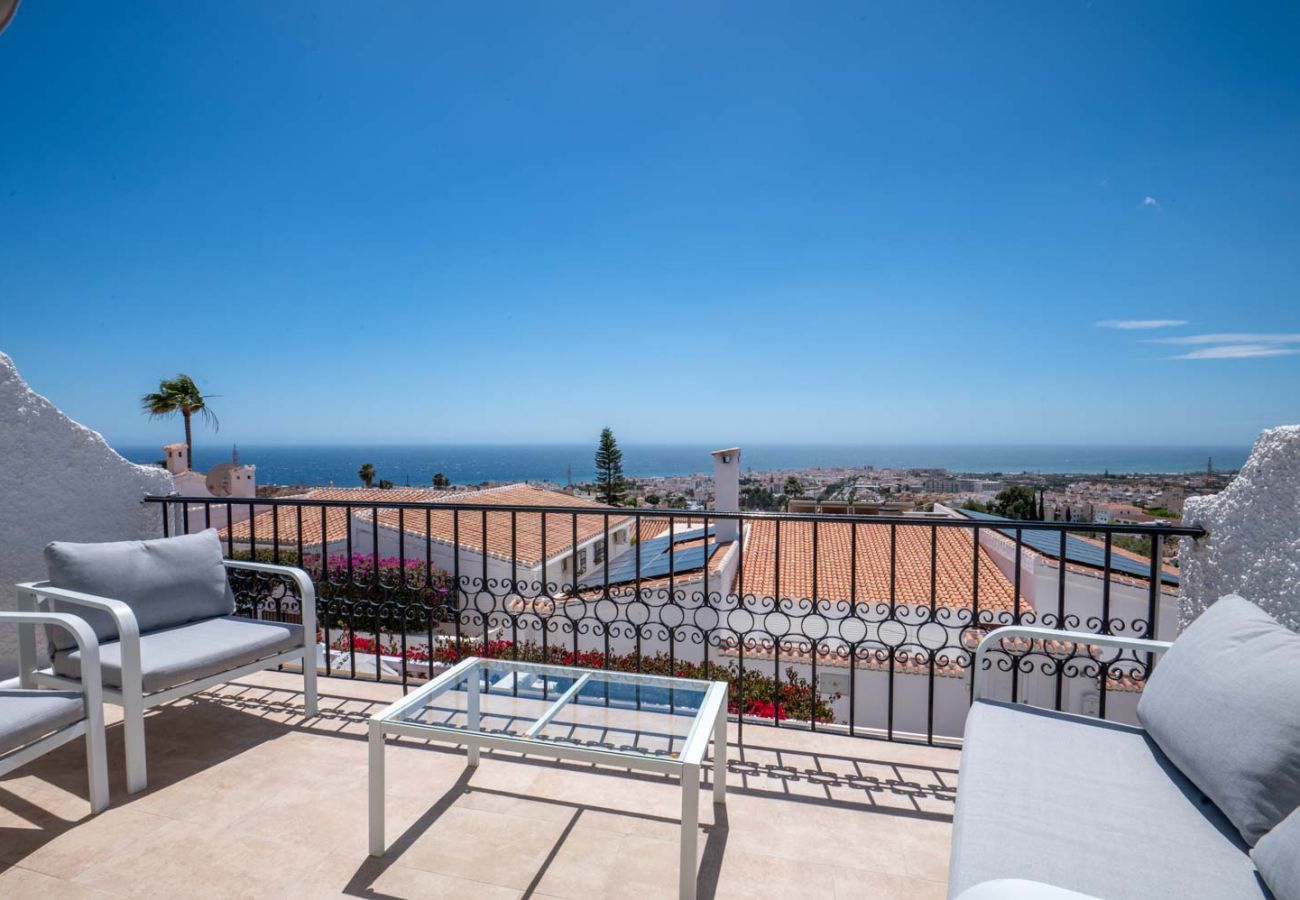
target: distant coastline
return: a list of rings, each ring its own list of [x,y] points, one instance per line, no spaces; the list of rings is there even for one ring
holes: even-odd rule
[[[1245,463],[1250,447],[1197,446],[1185,447],[1066,445],[840,445],[757,444],[743,446],[743,469],[758,472],[798,470],[816,467],[939,468],[958,473],[1122,474],[1129,473],[1188,473],[1204,471],[1210,457],[1216,471],[1235,470]],[[446,445],[240,445],[240,461],[256,465],[258,484],[355,485],[359,464],[371,461],[380,476],[400,485],[429,485],[434,473],[442,472],[456,484],[509,481],[546,481],[563,484],[571,468],[574,482],[589,481],[591,477],[594,442],[587,444]],[[711,473],[710,445],[682,444],[644,445],[623,445],[625,475],[633,478]],[[196,433],[195,466],[201,472],[230,459],[231,447],[214,435]],[[146,464],[158,461],[162,455],[158,446],[126,445],[117,448],[129,461]]]

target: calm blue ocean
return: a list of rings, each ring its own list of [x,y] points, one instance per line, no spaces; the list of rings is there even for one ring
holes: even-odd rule
[[[537,445],[261,445],[240,446],[240,461],[257,465],[260,484],[356,485],[359,465],[371,461],[380,476],[400,485],[427,485],[439,470],[457,484],[515,480],[565,482],[570,465],[575,482],[592,478],[594,445],[541,444]],[[1249,447],[1070,446],[1064,445],[755,445],[743,447],[742,463],[748,471],[799,469],[818,466],[939,467],[957,472],[1058,473],[1196,472],[1205,470],[1207,457],[1213,457],[1215,470],[1240,468],[1249,453]],[[628,476],[676,475],[712,472],[711,446],[682,444],[623,446],[624,470]],[[196,446],[196,469],[203,471],[230,458],[230,447],[202,434]],[[127,446],[117,448],[130,460],[146,464],[162,458],[160,447]]]

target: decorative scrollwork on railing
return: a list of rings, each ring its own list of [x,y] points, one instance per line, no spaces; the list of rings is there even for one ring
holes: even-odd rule
[[[1138,637],[1151,636],[1150,618],[1107,603],[1077,604],[1062,589],[1039,585],[1040,599],[1032,604],[1016,579],[979,557],[979,545],[967,529],[965,543],[955,546],[948,527],[942,541],[932,536],[906,551],[932,554],[906,569],[895,562],[893,543],[880,544],[870,564],[876,578],[851,581],[842,573],[832,589],[818,578],[818,553],[782,555],[778,528],[775,555],[787,569],[804,570],[799,590],[785,592],[780,567],[769,560],[753,567],[740,547],[732,568],[639,577],[604,586],[599,563],[576,575],[557,558],[502,555],[513,539],[487,546],[475,555],[472,540],[459,559],[431,540],[408,536],[398,555],[353,551],[354,539],[345,533],[331,546],[347,543],[348,553],[322,555],[276,548],[272,560],[301,564],[317,586],[317,618],[331,673],[417,681],[464,654],[515,656],[586,665],[656,667],[661,671],[730,672],[741,682],[757,671],[777,682],[773,719],[780,721],[780,692],[795,669],[811,691],[814,724],[823,697],[837,720],[853,728],[863,713],[853,703],[873,702],[894,705],[909,686],[897,679],[925,678],[925,690],[908,695],[932,719],[937,704],[961,702],[980,640],[1000,626],[1017,625]],[[1121,653],[1081,644],[1005,641],[985,658],[991,674],[1010,677],[1012,696],[1023,684],[1047,681],[1057,688],[1054,702],[1061,705],[1061,682],[1086,682],[1101,691],[1141,689],[1152,664],[1145,654]],[[231,580],[240,614],[291,621],[302,612],[291,582],[273,575],[232,569]],[[783,519],[786,540],[817,540],[803,521]],[[236,548],[231,542],[229,553],[264,560],[265,543]],[[946,567],[935,566],[937,549],[968,554]],[[323,508],[296,517],[299,521],[327,523]],[[472,527],[481,515],[467,510],[460,515],[460,528]],[[354,658],[362,652],[376,659],[362,674]],[[578,532],[566,526],[550,528],[552,541]],[[895,523],[898,536],[907,531],[938,526]],[[499,520],[513,522],[533,514],[522,508]],[[411,510],[405,522],[427,520],[424,510]],[[862,524],[891,536],[895,525]],[[842,673],[848,681],[830,679],[822,686],[826,673]],[[823,541],[832,523],[822,522]],[[280,523],[295,519],[286,510]]]
[[[235,568],[228,570],[227,577],[235,602],[235,615],[263,620],[301,622],[301,598],[294,580],[281,574]]]

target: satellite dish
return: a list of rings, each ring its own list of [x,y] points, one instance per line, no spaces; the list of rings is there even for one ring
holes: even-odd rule
[[[212,496],[224,497],[232,495],[232,478],[231,474],[235,467],[233,463],[220,463],[207,472],[205,484],[208,491]]]
[[[0,0],[0,32],[3,32],[15,15],[20,0]]]

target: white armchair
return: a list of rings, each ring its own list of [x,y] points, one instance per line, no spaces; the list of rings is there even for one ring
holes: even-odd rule
[[[104,700],[122,706],[128,791],[133,794],[147,787],[144,710],[249,674],[288,663],[301,662],[304,681],[304,710],[307,716],[317,715],[316,598],[313,583],[302,569],[261,563],[223,560],[217,534],[211,530],[194,535],[120,544],[53,544],[46,550],[52,581],[17,584],[19,609],[74,608],[83,611],[101,640],[98,668],[102,671]],[[225,574],[235,568],[289,579],[298,588],[302,625],[234,616],[234,598]],[[22,685],[62,688],[79,686],[92,667],[83,652],[51,640],[49,668],[38,668],[34,634],[19,642]],[[52,584],[96,585],[93,592]]]
[[[0,775],[7,774],[30,761],[80,736],[85,735],[91,811],[98,813],[107,807],[109,800],[101,685],[98,660],[98,641],[86,622],[69,614],[0,611],[0,622],[18,625],[21,642],[34,644],[36,625],[66,630],[77,645],[84,661],[85,676],[78,691],[47,690],[33,689],[25,685],[17,689],[0,689]]]

